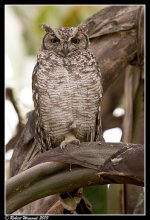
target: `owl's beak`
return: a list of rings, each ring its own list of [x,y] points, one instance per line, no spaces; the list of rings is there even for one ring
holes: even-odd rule
[[[68,44],[66,41],[63,45],[63,52],[65,55],[65,56],[69,53]]]

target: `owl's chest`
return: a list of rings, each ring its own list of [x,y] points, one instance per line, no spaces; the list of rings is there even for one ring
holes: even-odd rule
[[[61,116],[67,110],[72,115],[83,115],[87,117],[86,109],[89,114],[88,118],[89,117],[94,117],[96,111],[101,97],[101,82],[99,73],[96,65],[95,60],[85,56],[79,56],[67,58],[59,58],[52,56],[48,59],[43,59],[39,60],[40,65],[38,70],[36,73],[36,80],[35,87],[37,88],[39,96],[38,101],[41,111],[46,112],[49,114],[53,114],[53,112],[60,112]]]
[[[41,62],[41,64],[39,70],[37,74],[37,79],[39,86],[39,88],[48,89],[57,91],[58,90],[65,90],[69,88],[71,92],[77,89],[86,88],[86,90],[94,85],[98,80],[99,82],[99,77],[97,69],[95,63],[90,60],[86,61],[86,60],[82,58],[70,59],[65,58],[67,59],[62,58],[64,59],[55,59],[50,60],[47,62],[45,61]]]
[[[101,96],[101,85],[100,76],[96,65],[93,60],[87,60],[78,58],[76,59],[58,59],[48,60],[44,59],[40,64],[38,70],[35,75],[36,80],[35,85],[36,89],[38,92],[38,96],[37,100],[38,104],[38,110],[40,117],[40,122],[42,127],[50,133],[50,128],[55,132],[55,136],[61,133],[63,134],[68,131],[68,127],[70,123],[74,122],[79,130],[88,131],[90,126],[95,126],[96,115],[98,110],[99,103]],[[79,133],[83,133],[80,131],[76,132]]]

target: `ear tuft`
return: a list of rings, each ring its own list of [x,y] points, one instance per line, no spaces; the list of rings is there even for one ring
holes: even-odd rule
[[[88,32],[88,28],[86,24],[81,24],[78,26],[78,30],[84,32],[86,34]]]
[[[52,28],[49,26],[45,24],[42,24],[41,27],[42,28],[47,32],[53,32]]]

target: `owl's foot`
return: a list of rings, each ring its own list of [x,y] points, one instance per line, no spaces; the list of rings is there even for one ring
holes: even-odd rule
[[[65,148],[68,144],[72,144],[79,145],[80,143],[81,142],[77,139],[76,139],[72,141],[65,141],[65,140],[61,142],[60,147],[61,149]]]
[[[65,135],[65,140],[61,142],[60,147],[61,149],[65,148],[68,144],[71,144],[80,145],[80,140],[76,139],[76,137],[70,133],[69,133]]]

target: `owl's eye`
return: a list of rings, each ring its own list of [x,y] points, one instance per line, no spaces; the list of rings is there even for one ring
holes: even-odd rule
[[[51,38],[50,41],[52,43],[59,43],[61,41],[59,39],[55,37],[56,38]]]
[[[77,44],[80,42],[80,39],[75,37],[76,38],[72,38],[71,41],[72,43]]]

